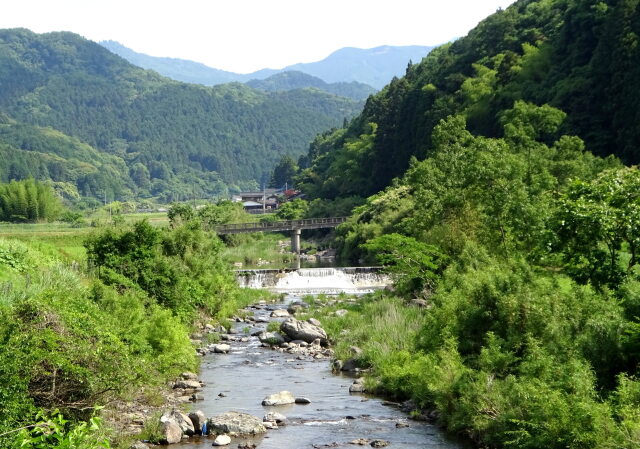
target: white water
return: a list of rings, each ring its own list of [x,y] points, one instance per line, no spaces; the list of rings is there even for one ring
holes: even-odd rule
[[[280,272],[273,270],[257,270],[253,272],[244,272],[238,279],[241,286],[253,288],[265,288],[278,293],[313,294],[337,294],[344,292],[349,294],[371,292],[391,284],[391,279],[386,275],[380,272],[378,268],[356,267],[348,267],[344,268],[305,268],[288,272]]]

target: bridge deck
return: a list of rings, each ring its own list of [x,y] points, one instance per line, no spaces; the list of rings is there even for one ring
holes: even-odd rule
[[[311,229],[330,228],[335,227],[346,221],[347,217],[332,217],[330,218],[317,218],[297,220],[290,220],[271,222],[259,222],[247,223],[229,224],[217,226],[215,229],[218,234],[232,234],[258,232],[271,232],[288,231],[306,229]]]

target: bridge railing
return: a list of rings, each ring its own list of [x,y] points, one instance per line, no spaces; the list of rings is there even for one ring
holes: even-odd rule
[[[335,227],[346,221],[347,217],[331,217],[327,218],[316,218],[296,220],[289,220],[270,222],[261,222],[243,223],[220,225],[215,228],[216,232],[220,234],[246,233],[251,232],[272,232],[292,230],[303,229],[314,229]]]

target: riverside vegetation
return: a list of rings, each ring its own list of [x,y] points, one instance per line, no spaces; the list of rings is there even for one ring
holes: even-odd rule
[[[417,415],[424,409],[449,431],[467,436],[482,448],[640,448],[640,269],[637,262],[640,239],[640,175],[637,168],[622,165],[638,163],[637,83],[640,13],[635,0],[520,0],[483,21],[465,37],[439,48],[368,100],[363,113],[343,127],[318,136],[297,164],[283,163],[283,168],[294,166],[296,184],[312,199],[306,214],[355,208],[349,221],[337,229],[337,250],[345,260],[381,262],[395,278],[395,291],[370,296],[323,320],[342,358],[352,344],[363,349],[357,363],[369,370],[368,388],[402,400],[413,399]],[[2,342],[13,351],[2,355],[1,401],[10,405],[0,434],[34,420],[45,399],[81,407],[101,392],[106,371],[125,378],[104,387],[118,389],[145,379],[166,360],[189,364],[185,345],[166,345],[149,334],[147,315],[175,333],[186,338],[186,321],[197,309],[222,314],[226,304],[208,295],[211,281],[232,299],[234,290],[219,264],[202,266],[199,259],[221,245],[214,239],[200,240],[208,232],[189,218],[164,231],[141,224],[131,229],[112,229],[89,240],[97,274],[84,278],[23,247],[7,252],[12,268],[32,275],[15,279],[3,299]],[[121,324],[129,318],[143,330],[133,336]],[[186,288],[196,292],[185,305],[178,300]],[[183,278],[191,264],[202,278]],[[90,429],[89,415],[74,415]],[[37,438],[38,427],[22,437]],[[74,396],[57,396],[63,387]],[[162,357],[165,351],[176,351],[175,357]],[[98,335],[85,323],[95,323]],[[146,367],[136,378],[135,368]],[[43,356],[53,354],[53,365]]]
[[[223,318],[257,298],[255,293],[239,289],[227,264],[222,261],[223,242],[208,229],[217,220],[223,220],[238,212],[237,208],[225,203],[196,211],[184,206],[172,207],[170,227],[154,227],[145,221],[96,229],[85,241],[87,259],[78,265],[36,245],[0,237],[0,376],[3,380],[0,391],[3,412],[0,416],[0,448],[108,448],[117,434],[100,422],[111,404],[129,400],[156,401],[154,391],[164,388],[166,381],[184,371],[197,370],[198,360],[189,337],[195,326]]]
[[[631,94],[639,47],[627,40],[638,36],[638,2],[622,1],[522,0],[482,21],[468,36],[436,50],[368,101],[364,112],[347,127],[316,138],[297,176],[298,185],[320,204],[361,196],[364,202],[337,231],[338,252],[347,260],[379,261],[395,276],[395,291],[379,293],[347,307],[347,315],[322,318],[328,332],[338,341],[337,354],[346,358],[350,345],[362,348],[358,363],[370,369],[368,387],[400,400],[412,399],[417,410],[437,411],[438,422],[451,432],[464,435],[483,448],[640,448],[640,268],[637,261],[640,232],[639,169],[622,164],[638,162],[637,124],[627,120],[638,112]]]

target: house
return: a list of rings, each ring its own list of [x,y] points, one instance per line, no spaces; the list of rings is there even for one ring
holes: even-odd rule
[[[237,194],[232,197],[232,201],[237,202],[242,202],[244,210],[250,213],[266,213],[274,211],[279,207],[282,190],[280,189],[264,189],[266,190],[255,192],[242,192]]]

